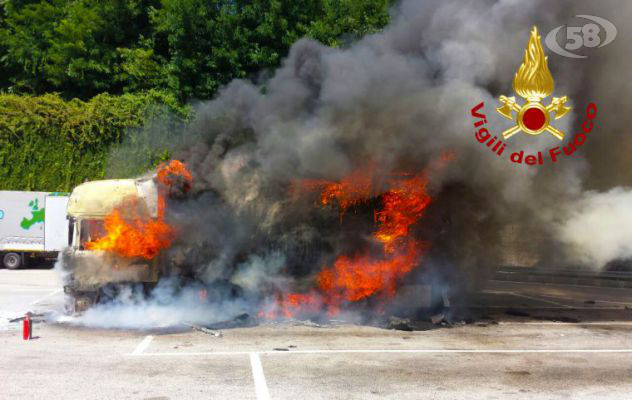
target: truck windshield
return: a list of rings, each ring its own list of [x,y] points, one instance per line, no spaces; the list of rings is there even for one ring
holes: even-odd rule
[[[94,241],[100,238],[105,235],[106,231],[104,225],[104,220],[96,219],[87,219],[81,221],[80,236],[80,249],[83,250],[85,249],[85,244],[89,242]]]

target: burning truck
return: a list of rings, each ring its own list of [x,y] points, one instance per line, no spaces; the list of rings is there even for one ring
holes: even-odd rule
[[[165,200],[177,185],[179,190],[187,191],[191,183],[191,176],[181,163],[174,161],[168,164],[162,164],[155,175],[133,179],[106,180],[87,182],[76,187],[70,195],[67,211],[70,227],[70,246],[61,254],[65,280],[64,291],[71,297],[70,312],[81,312],[96,303],[103,302],[114,297],[126,286],[140,287],[147,295],[167,272],[160,260],[160,252],[171,244],[173,230],[164,220]]]
[[[504,150],[506,158],[491,156],[472,131],[471,109],[476,103],[497,104],[499,95],[508,93],[532,24],[544,30],[567,23],[569,14],[609,15],[595,2],[562,2],[542,12],[542,2],[491,1],[483,14],[479,2],[403,0],[397,4],[390,27],[338,48],[331,48],[304,38],[294,43],[278,69],[261,75],[257,82],[241,79],[225,84],[213,99],[198,105],[193,119],[175,130],[172,117],[163,115],[113,149],[109,167],[113,174],[137,160],[138,148],[165,151],[184,162],[193,175],[190,191],[180,199],[170,201],[177,190],[157,178],[87,183],[74,190],[69,211],[74,229],[72,247],[63,259],[69,293],[73,294],[79,309],[110,296],[108,288],[135,282],[149,290],[174,271],[204,282],[227,282],[244,289],[243,301],[251,313],[271,318],[315,314],[330,315],[359,310],[369,316],[397,312],[390,309],[410,286],[426,284],[450,291],[452,299],[471,290],[498,264],[584,265],[598,269],[613,260],[632,258],[629,217],[632,201],[630,155],[630,119],[616,113],[600,121],[599,129],[573,157],[545,168],[507,162],[512,149]],[[598,101],[604,110],[626,109],[630,102],[627,60],[631,41],[619,40],[599,50],[600,57],[577,62],[548,54],[558,86],[580,111],[582,102]],[[534,152],[550,147],[555,138],[516,135],[511,143]],[[558,125],[563,131],[581,130],[581,123],[573,111]],[[497,130],[504,127],[501,114],[489,113],[486,121]],[[141,252],[129,242],[141,243]],[[408,303],[423,302],[418,296]]]
[[[245,310],[261,319],[308,318],[325,315],[331,317],[347,310],[371,310],[378,306],[382,315],[390,302],[410,284],[422,282],[430,299],[420,298],[418,290],[410,299],[414,308],[424,305],[440,308],[448,303],[446,289],[455,260],[439,259],[436,254],[459,253],[445,238],[454,238],[464,227],[451,222],[449,214],[457,213],[447,200],[435,203],[428,189],[429,177],[443,172],[456,156],[447,151],[420,173],[402,173],[381,178],[373,164],[355,171],[340,181],[304,179],[292,181],[284,201],[286,210],[297,206],[326,224],[333,243],[348,243],[357,250],[337,250],[333,254],[321,238],[307,240],[306,246],[316,248],[319,257],[314,258],[305,253],[292,259],[288,257],[273,275],[286,275],[285,284],[270,283],[276,277],[259,278],[256,286],[249,284],[247,254],[254,252],[279,252],[297,255],[296,249],[262,222],[249,238],[250,246],[232,262],[234,267],[222,270],[222,274],[211,277],[189,271],[174,255],[178,250],[199,253],[200,249],[187,242],[187,231],[199,235],[199,229],[167,222],[168,206],[180,203],[186,206],[206,193],[191,194],[192,175],[179,160],[160,165],[154,175],[131,179],[94,181],[78,185],[69,197],[68,212],[72,234],[71,246],[64,252],[62,263],[65,273],[65,291],[72,300],[68,311],[80,313],[97,304],[108,303],[128,291],[147,299],[162,279],[179,276],[179,287],[196,288],[207,297],[209,284],[241,295],[250,289],[251,309]],[[291,236],[296,236],[295,227],[281,223]],[[469,256],[469,268],[474,272],[473,257]],[[470,194],[460,191],[458,198],[467,198]],[[359,234],[360,230],[372,230],[370,235]],[[421,261],[429,265],[420,272]],[[448,193],[447,198],[456,198],[455,193]],[[206,254],[205,259],[220,258]],[[441,228],[424,230],[424,226]],[[301,206],[307,203],[312,205],[306,209]],[[472,280],[460,279],[470,285]],[[213,247],[202,243],[201,248]]]

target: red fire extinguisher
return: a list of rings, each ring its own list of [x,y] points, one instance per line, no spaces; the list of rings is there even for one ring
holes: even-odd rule
[[[30,340],[32,337],[32,322],[30,318],[30,313],[27,313],[24,318],[23,321],[23,339],[26,340]]]

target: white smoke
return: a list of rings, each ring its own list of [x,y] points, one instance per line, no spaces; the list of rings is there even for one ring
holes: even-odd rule
[[[218,322],[228,321],[250,309],[245,300],[215,301],[211,298],[201,298],[201,287],[190,287],[178,288],[178,292],[173,292],[178,286],[177,282],[165,279],[153,290],[149,298],[145,298],[130,286],[123,287],[120,293],[110,302],[97,305],[76,316],[56,316],[56,321],[82,326],[96,328],[112,328],[145,330],[154,329],[180,327],[185,328],[191,325],[206,325]]]
[[[584,194],[581,200],[571,205],[571,209],[566,220],[560,225],[560,239],[570,246],[567,250],[569,259],[593,268],[603,268],[609,261],[632,258],[632,190],[624,188],[616,188],[606,192],[588,192]]]

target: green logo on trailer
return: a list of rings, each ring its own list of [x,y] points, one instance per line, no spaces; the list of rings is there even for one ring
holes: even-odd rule
[[[37,198],[29,202],[29,206],[31,209],[31,219],[23,218],[20,224],[21,227],[26,230],[30,229],[34,225],[41,222],[42,223],[44,222],[45,214],[45,208],[39,209],[38,200]]]

